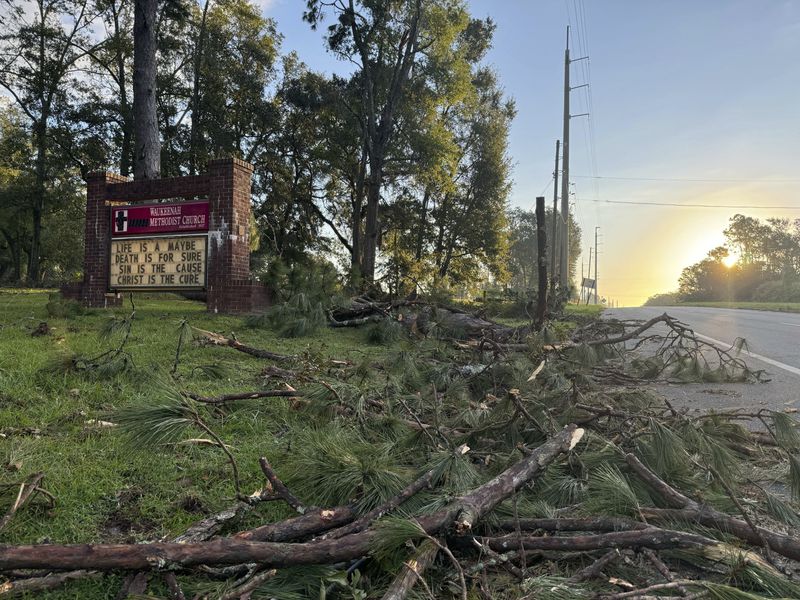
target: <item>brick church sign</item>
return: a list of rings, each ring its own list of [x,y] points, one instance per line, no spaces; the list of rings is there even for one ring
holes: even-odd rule
[[[208,231],[209,221],[209,207],[208,202],[184,202],[175,204],[154,204],[143,206],[129,205],[112,208],[112,233],[114,237],[121,236],[190,231]]]
[[[62,295],[80,300],[86,306],[116,306],[122,303],[121,291],[192,291],[196,294],[205,294],[208,310],[214,312],[249,312],[267,305],[269,300],[268,290],[251,276],[249,268],[249,227],[252,165],[237,159],[218,159],[210,162],[206,174],[153,180],[135,181],[109,173],[91,173],[87,178],[84,273],[83,281],[62,287]]]

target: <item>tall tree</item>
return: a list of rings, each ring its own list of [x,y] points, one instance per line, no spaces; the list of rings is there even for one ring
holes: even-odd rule
[[[29,213],[32,205],[33,177],[26,167],[33,155],[30,137],[26,124],[19,110],[2,101],[0,105],[0,154],[2,161],[0,168],[0,282],[10,281],[18,284],[23,278],[23,261],[30,251],[30,232],[31,228]]]
[[[363,276],[369,283],[374,280],[379,229],[379,210],[386,158],[393,138],[398,109],[404,97],[412,70],[421,49],[420,28],[423,9],[422,0],[308,0],[305,18],[314,26],[321,22],[325,8],[334,10],[338,21],[329,27],[328,46],[335,53],[358,64],[357,78],[360,95],[359,119],[362,130],[364,153],[369,166],[368,173],[361,175],[362,181],[358,182],[358,201],[362,198],[366,186],[366,199],[363,249],[361,253],[360,268]],[[356,206],[356,214],[360,214],[362,206]]]
[[[436,120],[436,108],[443,103],[456,102],[469,85],[470,65],[476,62],[491,38],[490,22],[471,21],[463,0],[308,0],[305,18],[314,28],[322,22],[326,11],[334,12],[335,22],[328,27],[327,45],[334,54],[357,66],[340,101],[351,115],[358,134],[358,150],[354,152],[352,205],[346,209],[351,218],[350,244],[354,272],[358,270],[367,282],[375,282],[377,252],[383,227],[380,216],[381,207],[388,204],[392,186],[401,178],[406,177],[422,157],[414,152],[413,139],[419,129],[434,131],[426,125]],[[488,34],[481,40],[479,35],[467,36],[465,32],[482,30]]]
[[[32,226],[30,250],[28,258],[27,279],[32,283],[39,283],[41,274],[41,252],[42,222],[47,206],[51,141],[50,129],[56,115],[67,108],[69,101],[68,94],[75,66],[99,43],[92,41],[89,29],[97,15],[90,0],[36,0],[31,3],[13,1],[7,2],[8,10],[0,19],[0,84],[11,96],[30,122],[33,133],[35,186],[33,192],[31,211]]]
[[[159,177],[161,169],[160,142],[156,99],[157,65],[156,56],[157,46],[156,23],[158,12],[158,0],[134,0],[134,62],[133,85],[133,114],[135,149],[134,179],[154,179]]]

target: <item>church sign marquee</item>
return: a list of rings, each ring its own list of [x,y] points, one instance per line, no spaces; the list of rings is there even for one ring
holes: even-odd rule
[[[208,247],[209,211],[208,202],[186,202],[166,204],[118,206],[111,209],[112,219],[109,268],[109,289],[115,291],[132,290],[201,290],[206,288]]]
[[[209,221],[209,207],[208,202],[186,202],[184,203],[122,206],[112,208],[112,236],[148,235],[152,234],[200,231],[208,231]]]

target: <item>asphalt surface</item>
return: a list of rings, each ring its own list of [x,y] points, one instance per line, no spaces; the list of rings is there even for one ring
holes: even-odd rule
[[[742,357],[752,369],[765,369],[771,381],[764,384],[702,384],[658,385],[653,387],[681,405],[700,410],[712,408],[769,408],[782,411],[800,409],[800,314],[747,310],[698,307],[642,307],[610,309],[603,313],[605,318],[632,319],[646,320],[665,312],[692,327],[699,336],[724,348],[730,347],[738,337],[747,341],[747,349]]]

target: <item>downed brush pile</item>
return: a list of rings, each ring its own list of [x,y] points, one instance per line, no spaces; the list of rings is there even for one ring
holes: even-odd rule
[[[644,323],[592,322],[561,340],[553,323],[541,331],[503,326],[473,315],[418,305],[394,306],[359,302],[349,313],[331,314],[336,323],[402,329],[391,343],[396,348],[388,360],[334,361],[308,355],[287,355],[247,345],[234,337],[196,329],[191,332],[213,352],[238,351],[268,362],[264,370],[269,387],[225,396],[206,396],[181,390],[176,381],[148,405],[116,412],[108,420],[140,446],[171,444],[191,431],[202,431],[228,460],[235,503],[170,540],[138,544],[0,546],[1,595],[34,593],[75,580],[119,571],[128,574],[117,597],[208,598],[609,598],[706,598],[729,599],[798,598],[800,463],[800,433],[792,416],[774,411],[691,414],[636,386],[643,380],[698,381],[759,381],[764,374],[750,370],[733,349],[716,349],[698,340],[687,327],[665,315]],[[286,456],[261,458],[264,486],[249,496],[242,493],[234,439],[222,440],[214,423],[236,404],[253,411],[263,402],[288,402],[318,427],[311,433],[288,434]],[[46,475],[23,484],[1,526],[46,492]],[[259,506],[275,500],[286,504],[296,515],[282,521],[258,523]],[[187,329],[179,334],[175,371]]]

